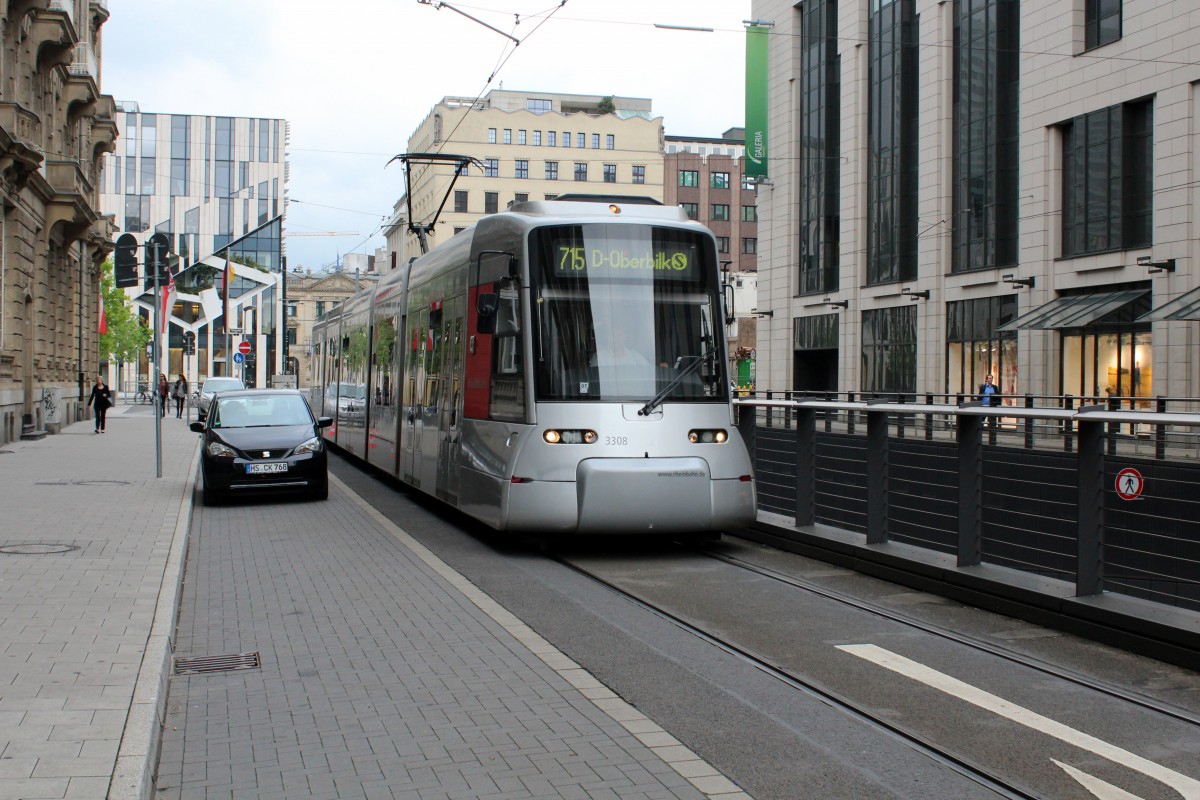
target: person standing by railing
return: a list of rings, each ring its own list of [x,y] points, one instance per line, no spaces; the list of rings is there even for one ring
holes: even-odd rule
[[[979,388],[980,399],[983,405],[989,407],[997,405],[995,396],[998,390],[994,382],[994,376],[990,374],[986,376],[985,383],[981,384]]]

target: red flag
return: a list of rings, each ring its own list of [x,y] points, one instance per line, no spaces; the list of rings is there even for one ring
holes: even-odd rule
[[[103,294],[101,294],[99,298],[99,321],[98,330],[100,334],[107,334],[107,326],[104,308],[104,303]]]
[[[162,331],[167,332],[169,328],[169,321],[172,309],[176,299],[176,287],[173,274],[171,276],[163,296],[162,319]]]
[[[231,262],[227,256],[227,258],[222,280],[223,308],[224,323],[226,331],[233,327],[230,316],[231,300],[231,288],[234,275]]]

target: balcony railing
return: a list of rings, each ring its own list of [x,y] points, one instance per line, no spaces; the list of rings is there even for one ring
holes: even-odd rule
[[[75,47],[74,57],[69,69],[70,75],[90,77],[94,80],[99,81],[99,74],[97,60],[91,42],[80,42]]]

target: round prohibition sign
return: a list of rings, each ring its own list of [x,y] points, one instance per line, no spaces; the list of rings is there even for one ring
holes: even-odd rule
[[[1120,498],[1127,501],[1131,501],[1139,498],[1144,488],[1144,479],[1140,472],[1133,468],[1124,468],[1118,472],[1115,481],[1115,490]]]
[[[242,341],[238,346],[238,351],[243,355],[247,355],[252,351],[252,346],[250,342],[246,341]]]

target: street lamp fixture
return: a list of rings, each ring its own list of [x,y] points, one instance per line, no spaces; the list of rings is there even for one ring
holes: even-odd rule
[[[921,299],[928,300],[930,297],[930,291],[926,290],[914,291],[905,287],[900,293],[904,296],[908,296],[910,300],[915,301]]]
[[[823,301],[825,305],[837,308],[848,309],[849,301],[845,300],[835,301],[830,298],[826,297]]]
[[[1023,287],[1034,288],[1036,281],[1035,277],[1021,279],[1011,274],[1006,274],[1001,277],[1002,282],[1009,284],[1015,289]]]
[[[1175,270],[1175,259],[1167,259],[1155,261],[1149,256],[1139,256],[1136,263],[1140,266],[1145,266],[1150,268],[1148,273],[1153,274],[1166,271],[1172,274]]]
[[[756,309],[751,312],[757,317],[773,317],[774,313],[774,309],[768,310],[760,310]]]

